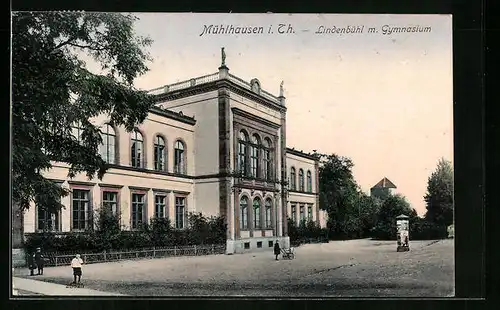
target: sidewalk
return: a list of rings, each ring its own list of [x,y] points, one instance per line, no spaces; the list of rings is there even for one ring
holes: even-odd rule
[[[27,292],[31,292],[36,293],[33,295],[42,295],[65,296],[123,296],[123,294],[116,293],[104,292],[83,288],[68,288],[64,285],[57,284],[41,281],[36,280],[13,277],[13,295],[17,295],[18,290]],[[28,294],[20,294],[25,296]]]

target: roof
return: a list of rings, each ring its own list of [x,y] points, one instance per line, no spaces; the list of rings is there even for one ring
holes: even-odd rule
[[[375,185],[371,188],[397,188],[395,184],[385,177]]]

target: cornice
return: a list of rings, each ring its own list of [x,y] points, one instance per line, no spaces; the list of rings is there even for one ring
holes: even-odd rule
[[[183,98],[217,90],[220,88],[225,88],[234,93],[261,104],[274,110],[281,112],[286,112],[286,107],[281,105],[280,104],[255,93],[251,90],[247,89],[228,79],[223,79],[196,85],[186,88],[157,95],[155,95],[157,102],[169,101]]]

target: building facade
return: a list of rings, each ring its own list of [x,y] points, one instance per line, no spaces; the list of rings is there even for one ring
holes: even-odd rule
[[[176,229],[186,228],[188,212],[200,212],[207,216],[223,215],[227,223],[227,253],[237,253],[255,249],[272,247],[274,241],[279,239],[282,246],[290,246],[287,234],[287,216],[297,220],[310,219],[324,225],[324,216],[318,207],[318,160],[316,156],[286,147],[286,101],[281,86],[279,97],[262,90],[257,78],[247,82],[229,73],[229,69],[222,63],[219,72],[151,90],[158,100],[146,119],[135,131],[130,133],[109,123],[105,115],[91,120],[101,128],[103,140],[100,150],[101,155],[111,166],[102,179],[89,180],[83,174],[71,179],[67,178],[68,166],[63,163],[53,163],[53,168],[44,176],[71,190],[70,194],[62,199],[63,209],[57,214],[49,214],[33,206],[24,214],[24,232],[29,233],[48,229],[65,232],[83,230],[92,225],[91,214],[100,206],[107,206],[120,216],[122,229],[135,229],[152,217],[168,217]],[[75,125],[74,136],[79,138],[79,128]]]

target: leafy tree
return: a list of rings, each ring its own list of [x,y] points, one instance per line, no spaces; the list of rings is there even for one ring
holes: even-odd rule
[[[334,154],[326,156],[326,161],[320,166],[319,173],[320,208],[328,211],[329,221],[328,226],[333,236],[340,236],[346,234],[345,228],[347,227],[345,223],[352,217],[357,217],[358,209],[356,205],[358,194],[358,187],[353,177],[352,172],[353,162],[348,158]]]
[[[377,222],[378,213],[382,202],[375,197],[372,197],[360,191],[357,202],[360,214],[359,217],[361,222],[360,224],[361,226],[362,236],[366,237],[370,235],[371,231],[375,226]]]
[[[404,196],[398,195],[391,195],[383,201],[378,214],[377,223],[375,227],[373,232],[373,236],[378,239],[395,240],[397,231],[396,224],[396,217],[402,214],[409,216],[411,222],[417,214],[415,210],[411,208],[410,204],[406,200]]]
[[[451,162],[441,157],[435,170],[428,179],[427,192],[424,198],[427,211],[425,215],[426,220],[441,226],[447,226],[453,224],[453,208],[454,210],[453,199],[454,186],[453,179],[453,168]]]
[[[85,173],[90,179],[97,175],[101,179],[108,167],[97,151],[102,141],[99,128],[92,124],[91,119],[106,113],[114,126],[124,126],[129,132],[145,119],[149,109],[154,103],[153,97],[132,87],[134,79],[147,71],[146,62],[151,59],[144,49],[153,42],[148,38],[139,37],[134,33],[133,25],[136,18],[129,14],[72,12],[15,12],[12,19],[12,166],[13,202],[22,210],[27,210],[32,200],[40,207],[52,213],[61,208],[60,197],[67,195],[67,191],[44,177],[44,172],[52,167],[52,162],[63,162],[69,165],[68,177],[73,177],[79,173]],[[81,59],[83,55],[87,55],[102,67],[102,74],[92,73]],[[79,124],[81,135],[72,134],[72,127]]]

